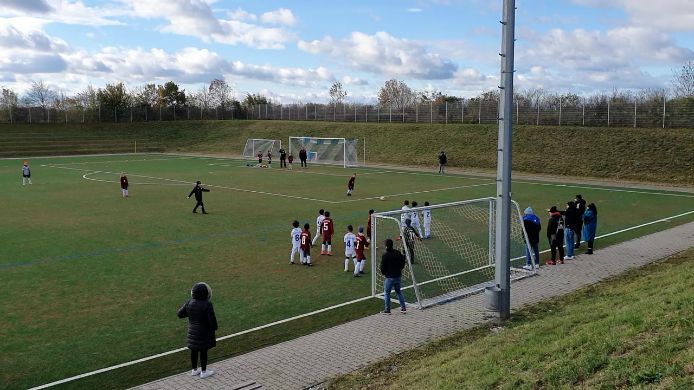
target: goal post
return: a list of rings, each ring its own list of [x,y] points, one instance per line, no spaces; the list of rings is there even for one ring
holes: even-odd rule
[[[388,238],[393,239],[395,249],[404,253],[407,261],[402,276],[402,288],[407,302],[416,304],[421,309],[481,292],[494,280],[497,263],[495,256],[495,241],[496,199],[491,197],[413,208],[406,211],[396,210],[372,214],[372,297],[383,297],[384,277],[378,272],[381,256],[385,250],[384,241]],[[513,202],[511,228],[511,279],[516,280],[536,274],[538,261],[529,246],[518,203]],[[421,232],[417,231],[416,223],[412,225],[417,234],[422,234],[423,239],[410,239],[402,221],[418,219]],[[533,266],[524,270],[527,249],[530,253]],[[422,217],[426,210],[432,215],[427,229]],[[426,238],[427,230],[430,236]]]
[[[301,149],[305,148],[309,162],[319,164],[339,165],[345,167],[353,167],[359,165],[358,154],[359,139],[339,138],[311,137],[289,137],[289,152],[298,158],[298,154]]]
[[[262,152],[264,156],[267,155],[267,151],[275,152],[282,148],[281,140],[267,139],[247,139],[243,152],[243,157],[252,159],[257,157],[258,152]]]

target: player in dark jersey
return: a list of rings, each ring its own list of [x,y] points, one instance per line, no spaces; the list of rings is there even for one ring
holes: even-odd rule
[[[270,165],[272,160],[272,155],[271,150],[268,150],[267,155],[268,161],[268,165]]]
[[[347,196],[352,196],[352,193],[354,189],[354,186],[356,177],[356,173],[353,173],[348,182],[347,191]]]
[[[366,257],[364,253],[365,248],[369,246],[369,244],[364,234],[364,230],[363,226],[358,226],[358,234],[356,238],[355,244],[356,260],[359,265],[355,265],[355,271],[354,276],[357,277],[361,274],[364,274],[364,267],[366,263]]]
[[[263,156],[262,152],[259,151],[257,155],[258,159],[258,164],[260,165],[262,164],[262,160]]]
[[[290,170],[294,168],[293,167],[292,164],[294,159],[293,154],[290,153],[287,158],[288,159],[289,167]]]
[[[302,265],[312,266],[311,261],[310,253],[310,249],[312,245],[311,241],[310,226],[308,223],[305,223],[302,231],[300,237],[300,259]]]
[[[411,221],[408,217],[405,221],[405,227],[403,230],[405,245],[406,249],[410,256],[411,265],[415,263],[415,253],[414,248],[415,244],[415,240],[422,241],[421,237],[415,229],[411,225]]]
[[[202,192],[208,192],[211,190],[207,189],[206,189],[201,186],[201,181],[197,181],[195,186],[187,197],[189,198],[194,194],[197,202],[192,212],[197,214],[197,208],[200,207],[202,208],[202,212],[203,214],[207,214],[207,213],[204,208]]]
[[[334,233],[333,222],[330,216],[329,210],[324,212],[325,217],[321,223],[321,230],[322,238],[321,255],[325,255],[332,256],[332,251],[331,238]]]
[[[128,189],[129,185],[127,177],[124,172],[122,172],[120,178],[120,184],[122,193],[122,197],[127,198],[128,196]]]

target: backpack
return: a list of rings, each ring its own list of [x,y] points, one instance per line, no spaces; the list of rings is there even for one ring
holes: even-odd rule
[[[563,219],[560,215],[557,222],[557,234],[560,230],[564,230],[564,217]]]

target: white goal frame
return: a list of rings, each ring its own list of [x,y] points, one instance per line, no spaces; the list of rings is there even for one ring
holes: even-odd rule
[[[487,201],[489,205],[489,222],[488,255],[489,261],[486,265],[422,282],[417,281],[413,270],[409,251],[404,251],[412,284],[402,286],[401,290],[414,289],[418,308],[422,309],[483,292],[489,283],[485,283],[464,289],[451,294],[447,294],[439,300],[426,299],[422,296],[419,286],[490,268],[494,269],[499,265],[495,258],[495,219],[496,198],[492,197],[483,198],[411,208],[407,212],[421,212],[426,209],[431,210],[440,209]],[[518,203],[512,200],[512,217],[516,218],[522,230],[525,247],[529,252],[533,266],[532,271],[516,268],[512,268],[511,280],[514,281],[536,275],[539,267],[539,262],[529,244],[527,233],[524,228],[523,219]],[[378,236],[378,219],[391,221],[399,226],[400,237],[404,237],[404,233],[400,218],[402,210],[395,210],[375,213],[371,216],[373,220],[372,229],[372,245],[377,246],[386,238]],[[371,249],[372,287],[372,297],[382,299],[385,295],[379,290],[378,281],[378,272],[380,264],[380,258],[377,250]]]
[[[274,153],[274,146],[276,142],[279,142],[279,149],[282,149],[282,141],[278,139],[247,139],[242,153],[244,158],[256,158],[257,156],[257,152],[255,149],[255,142],[258,141],[268,142],[272,142],[273,147],[271,149]],[[252,141],[252,147],[251,149],[252,155],[246,155],[246,147],[250,141],[251,143]]]
[[[299,140],[299,144],[304,144],[304,140],[308,139],[310,140],[333,141],[337,140],[338,144],[342,145],[342,164],[334,162],[327,162],[319,160],[313,160],[312,162],[317,164],[336,165],[342,165],[343,168],[353,167],[358,166],[358,161],[357,148],[355,148],[355,155],[354,164],[348,164],[347,153],[347,146],[350,141],[359,141],[359,139],[352,139],[337,137],[322,137],[300,136],[289,136],[289,147],[288,153],[291,154],[295,152],[298,158],[298,151],[292,151],[292,140]],[[318,154],[314,151],[308,151],[310,155],[311,152]]]

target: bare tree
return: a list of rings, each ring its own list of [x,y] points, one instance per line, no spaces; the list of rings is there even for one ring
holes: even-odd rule
[[[47,84],[41,80],[39,81],[33,81],[31,86],[25,97],[25,101],[30,105],[37,105],[43,109],[44,113],[56,97],[56,92],[50,88]]]
[[[216,79],[211,82],[209,87],[209,91],[211,98],[213,104],[221,108],[221,119],[224,119],[224,113],[225,109],[233,103],[233,88],[224,80],[220,79]]]
[[[11,89],[2,87],[0,90],[0,106],[11,108],[18,106],[18,98],[16,93]]]
[[[342,83],[339,81],[335,81],[332,85],[329,91],[330,96],[332,104],[341,104],[346,97],[347,93],[344,89]]]
[[[679,70],[673,70],[673,76],[672,83],[674,95],[677,97],[694,97],[694,60],[690,60],[683,65]]]
[[[94,109],[98,106],[99,102],[98,98],[97,91],[92,85],[88,85],[83,91],[78,92],[75,99],[77,103],[76,104],[83,109]]]
[[[416,95],[410,87],[403,81],[392,79],[385,82],[384,86],[380,89],[378,97],[380,105],[392,107],[394,109],[400,110],[406,107],[411,106],[416,102]]]

